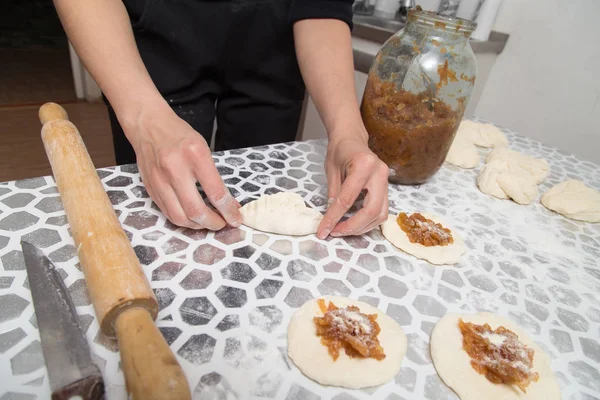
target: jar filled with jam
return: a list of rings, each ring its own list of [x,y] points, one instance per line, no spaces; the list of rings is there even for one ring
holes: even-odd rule
[[[361,107],[362,118],[369,135],[369,147],[390,167],[389,182],[403,184],[416,184],[423,183],[437,172],[443,163],[462,118],[474,85],[476,74],[476,61],[468,40],[476,26],[475,22],[438,15],[432,12],[416,9],[409,11],[406,26],[387,41],[379,51],[370,70]]]

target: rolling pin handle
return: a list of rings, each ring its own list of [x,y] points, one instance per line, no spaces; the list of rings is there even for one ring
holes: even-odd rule
[[[170,348],[155,325],[148,311],[141,307],[132,307],[121,312],[116,319],[115,328],[120,348],[122,368],[125,376],[127,390],[133,400],[190,400],[191,396],[187,380],[182,369]]]
[[[65,109],[58,104],[57,103],[49,102],[40,107],[39,114],[39,119],[43,126],[47,122],[55,120],[69,120],[68,115]]]

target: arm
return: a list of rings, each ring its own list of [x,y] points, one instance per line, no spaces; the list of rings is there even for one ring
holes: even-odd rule
[[[126,9],[121,0],[55,0],[54,2],[65,30],[76,51],[110,102],[128,139],[135,149],[140,172],[150,196],[173,223],[195,229],[203,228],[220,229],[225,225],[224,219],[206,206],[195,186],[196,180],[202,185],[210,201],[230,224],[239,225],[241,218],[234,199],[224,185],[215,167],[208,147],[203,138],[173,112],[159,92],[148,73],[138,51]]]
[[[135,119],[148,108],[165,106],[164,101],[152,81],[142,61],[137,49],[127,12],[121,0],[96,1],[92,0],[55,0],[54,2],[64,28],[72,44],[88,70],[97,82],[115,110],[122,125],[131,126],[135,124]]]
[[[328,182],[328,193],[330,206],[318,230],[318,236],[323,239],[329,234],[336,236],[361,234],[370,230],[385,220],[388,214],[388,199],[387,186],[388,168],[367,146],[368,135],[361,118],[354,83],[354,72],[350,31],[347,23],[333,19],[308,19],[294,23],[294,34],[297,57],[305,83],[328,132],[329,140],[325,165]],[[338,222],[352,205],[363,189],[367,191],[363,206],[354,216],[343,222]]]

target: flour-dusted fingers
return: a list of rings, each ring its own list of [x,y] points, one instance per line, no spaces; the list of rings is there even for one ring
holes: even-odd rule
[[[360,129],[354,136],[345,131],[341,133],[331,133],[325,165],[328,179],[330,198],[330,204],[319,230],[318,237],[322,239],[331,234],[337,236],[354,234],[365,231],[382,220],[384,215],[387,215],[387,183],[389,168],[369,149],[366,138],[368,134]],[[339,223],[341,219],[354,203],[362,190],[367,190],[367,195],[363,204],[363,208],[357,214],[346,221]]]
[[[331,199],[331,203],[325,215],[321,224],[328,228],[318,236],[320,239],[324,239],[330,232],[337,231],[338,227],[337,226],[340,220],[352,206],[361,192],[368,178],[364,172],[359,171],[356,173],[348,176],[344,182],[338,195]],[[331,229],[331,231],[326,231]]]
[[[327,180],[327,184],[328,198],[327,206],[329,209],[339,194],[342,186],[342,178],[339,169],[331,168],[326,169]],[[324,239],[328,236],[335,226],[335,223],[331,219],[327,219],[323,218],[317,230],[317,235],[320,239]]]
[[[152,185],[149,180],[146,180],[142,175],[142,182],[152,202],[154,202],[156,205],[167,219],[170,220],[170,217],[162,200],[158,193],[154,191],[154,189]]]
[[[200,226],[212,230],[218,230],[223,228],[226,223],[220,216],[206,205],[196,186],[196,181],[194,177],[190,175],[178,176],[174,174],[169,177],[175,194],[177,199],[169,199],[172,201],[177,201],[183,213],[182,219],[187,218]]]
[[[225,185],[216,168],[212,159],[209,155],[195,161],[195,166],[194,166],[196,177],[203,189],[212,205],[218,210],[224,220],[230,225],[234,227],[240,226],[242,222],[242,217],[239,211],[240,205],[231,194]]]
[[[367,182],[363,185],[367,192],[363,203],[363,207],[353,216],[347,220],[339,223],[337,225],[331,233],[332,236],[337,236],[358,235],[369,231],[380,224],[387,219],[388,213],[388,188],[387,183],[388,169],[383,165],[376,165],[370,172]],[[352,179],[349,176],[347,180]]]
[[[178,197],[173,188],[168,183],[160,185],[160,190],[159,195],[163,205],[161,209],[168,216],[170,222],[178,226],[194,229],[205,229],[207,227],[192,220],[187,216],[179,201]]]

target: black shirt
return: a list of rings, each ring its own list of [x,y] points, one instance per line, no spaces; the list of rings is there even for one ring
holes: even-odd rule
[[[354,0],[293,0],[291,12],[291,19],[293,23],[305,19],[337,19],[346,22],[352,29],[352,15],[353,17],[352,6]]]

